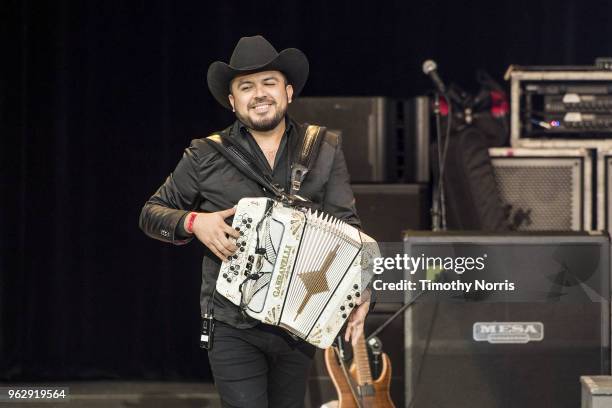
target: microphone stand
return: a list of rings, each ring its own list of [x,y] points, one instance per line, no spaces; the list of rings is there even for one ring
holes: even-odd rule
[[[452,120],[452,112],[451,101],[447,94],[442,94],[439,92],[435,92],[434,97],[434,113],[436,124],[436,133],[438,164],[438,183],[434,187],[432,207],[431,211],[432,219],[432,231],[447,231],[445,189],[444,172],[445,174],[445,164],[447,153],[450,134],[450,128]],[[447,103],[448,111],[447,130],[443,146],[440,104],[440,95],[444,96]]]
[[[436,91],[434,94],[434,113],[436,125],[436,134],[438,162],[438,176],[440,181],[441,163],[442,159],[441,144],[441,128],[440,105],[440,94]],[[432,231],[441,231],[441,199],[440,182],[438,182],[438,185],[434,187],[431,213],[432,221]]]
[[[400,315],[402,314],[416,302],[423,294],[427,292],[426,290],[421,291],[415,296],[411,299],[399,309],[390,317],[377,328],[366,338],[366,342],[368,342],[375,337],[382,331],[394,320]]]

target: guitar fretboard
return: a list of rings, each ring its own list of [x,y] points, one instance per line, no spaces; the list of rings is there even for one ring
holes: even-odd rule
[[[364,334],[358,340],[356,345],[353,348],[354,357],[354,361],[356,368],[356,378],[358,385],[370,384],[372,383],[372,379],[368,355]]]

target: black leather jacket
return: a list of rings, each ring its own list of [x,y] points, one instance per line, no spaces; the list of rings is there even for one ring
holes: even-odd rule
[[[215,150],[203,139],[194,139],[186,150],[176,168],[157,191],[145,204],[140,215],[139,226],[149,237],[178,245],[188,243],[194,237],[184,233],[182,225],[183,218],[189,211],[214,212],[234,207],[241,198],[268,196],[259,185],[242,174],[238,169]],[[350,187],[349,178],[339,135],[328,131],[323,139],[315,163],[302,184],[299,194],[313,201],[321,210],[358,227],[360,223],[356,213],[353,193]],[[202,284],[200,301],[202,314],[208,310],[209,300],[215,286],[221,261],[206,248],[202,269]],[[254,320],[243,316],[237,307],[218,294],[214,296],[214,318],[237,327],[252,327],[258,323]],[[253,145],[247,139],[250,135],[246,134],[244,126],[238,121],[220,133],[253,153]],[[287,118],[286,142],[289,146],[288,152],[295,152],[305,132],[306,127]]]

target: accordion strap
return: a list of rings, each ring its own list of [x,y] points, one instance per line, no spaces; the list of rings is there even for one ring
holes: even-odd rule
[[[291,183],[290,196],[296,196],[306,175],[312,167],[318,152],[322,138],[326,131],[325,127],[314,125],[309,125],[306,130],[296,157],[296,161],[291,165]]]
[[[233,164],[246,176],[274,194],[280,200],[285,201],[288,199],[284,191],[273,184],[271,180],[266,175],[261,173],[253,163],[248,153],[244,151],[241,147],[232,143],[218,134],[214,134],[205,139],[210,145],[229,161]]]

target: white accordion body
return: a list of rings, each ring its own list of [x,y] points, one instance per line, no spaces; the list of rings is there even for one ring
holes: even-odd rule
[[[317,347],[326,348],[330,346],[353,309],[357,306],[363,285],[367,285],[372,277],[371,270],[372,258],[379,256],[378,247],[373,239],[351,226],[335,218],[320,212],[298,209],[267,198],[245,198],[239,201],[232,226],[242,233],[236,244],[240,249],[230,259],[222,264],[216,286],[217,292],[242,308],[250,316],[267,324],[280,326]]]

